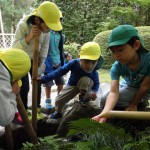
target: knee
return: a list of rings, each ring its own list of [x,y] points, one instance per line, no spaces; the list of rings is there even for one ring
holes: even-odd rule
[[[85,77],[80,78],[77,84],[77,87],[80,89],[85,89],[86,91],[90,89],[88,88],[91,88],[93,85],[93,80],[92,82],[91,78],[85,76]]]

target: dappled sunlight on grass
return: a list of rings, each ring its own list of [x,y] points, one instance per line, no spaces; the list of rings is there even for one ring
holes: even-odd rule
[[[110,74],[110,70],[106,70],[102,69],[98,71],[101,84],[102,83],[110,83],[111,81]]]

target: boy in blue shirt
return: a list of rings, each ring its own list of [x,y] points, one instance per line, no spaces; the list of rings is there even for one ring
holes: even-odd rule
[[[44,74],[46,75],[51,72],[58,69],[59,68],[64,65],[64,51],[63,47],[64,41],[62,33],[62,31],[55,31],[51,30],[50,33],[50,38],[49,49],[48,56],[45,61],[45,69]],[[46,96],[45,105],[46,109],[49,110],[52,108],[51,101],[51,88],[54,84],[53,80],[52,80],[42,85],[45,87],[45,92]],[[57,86],[57,93],[58,95],[63,88],[64,83],[65,85],[64,77],[62,76],[58,77],[60,78],[56,78],[54,79]]]
[[[115,60],[116,60],[111,69],[111,88],[109,92],[105,95],[102,98],[101,102],[101,106],[104,107],[103,111],[98,115],[92,118],[95,120],[99,122],[105,122],[107,118],[102,118],[103,114],[108,112],[116,107],[119,108],[123,109],[127,111],[137,111],[138,105],[149,99],[150,83],[150,55],[149,51],[144,48],[143,40],[142,39],[139,35],[137,30],[131,25],[120,25],[114,29],[110,35],[108,42],[108,47],[112,53],[113,56]],[[119,80],[121,75],[123,80],[119,83]]]
[[[45,69],[44,74],[46,75],[51,72],[59,68],[64,65],[64,47],[63,49],[64,41],[64,35],[62,34],[62,30],[58,31],[51,30],[49,34],[50,34],[50,38],[49,45],[48,55],[44,63],[45,65]],[[46,100],[45,101],[45,108],[48,110],[52,109],[51,100],[51,89],[54,84],[53,80],[50,81],[42,85],[45,87]],[[65,77],[61,76],[58,78],[54,79],[55,83],[57,86],[57,93],[58,95],[63,88],[64,83],[65,84],[64,78]],[[60,12],[60,21],[62,24],[63,20],[63,18],[61,10]]]
[[[55,105],[55,110],[56,110],[52,115],[51,113],[50,118],[55,119],[61,118],[63,109],[66,103],[72,99],[78,94],[80,93],[80,99],[83,101],[95,100],[97,96],[96,95],[97,90],[98,92],[99,86],[99,78],[97,70],[96,70],[99,63],[102,63],[102,60],[100,48],[98,44],[94,42],[86,42],[81,48],[79,56],[79,59],[74,59],[70,61],[66,64],[60,68],[38,79],[40,82],[45,83],[49,81],[64,75],[70,71],[71,71],[71,75],[70,76],[67,84],[64,88],[56,98]]]

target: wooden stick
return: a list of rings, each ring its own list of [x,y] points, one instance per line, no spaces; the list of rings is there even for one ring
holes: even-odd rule
[[[108,112],[102,115],[104,116],[101,117],[108,118],[117,118],[126,119],[130,119],[145,120],[150,120],[150,112],[138,111],[110,111]]]
[[[14,150],[14,147],[12,133],[10,123],[9,125],[5,126],[5,133],[7,145],[8,150]]]
[[[35,36],[37,37],[34,37],[34,49],[33,58],[32,73],[32,125],[35,131],[36,133],[37,131],[37,103],[38,87],[37,79],[38,75],[38,60],[39,44],[39,37]]]
[[[24,124],[25,130],[26,128],[27,134],[28,134],[30,139],[33,144],[37,144],[38,142],[36,134],[29,119],[28,118],[25,108],[22,101],[19,94],[18,96],[17,94],[17,100],[16,98],[17,102],[17,107],[20,114],[22,118]]]

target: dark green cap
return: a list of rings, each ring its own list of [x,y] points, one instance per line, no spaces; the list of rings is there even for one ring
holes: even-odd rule
[[[143,39],[139,36],[137,29],[131,25],[119,25],[119,26],[113,29],[110,35],[108,40],[108,44],[107,48],[114,46],[117,46],[125,44],[134,36],[140,37],[139,38],[140,42],[141,41],[143,47],[144,45]]]

